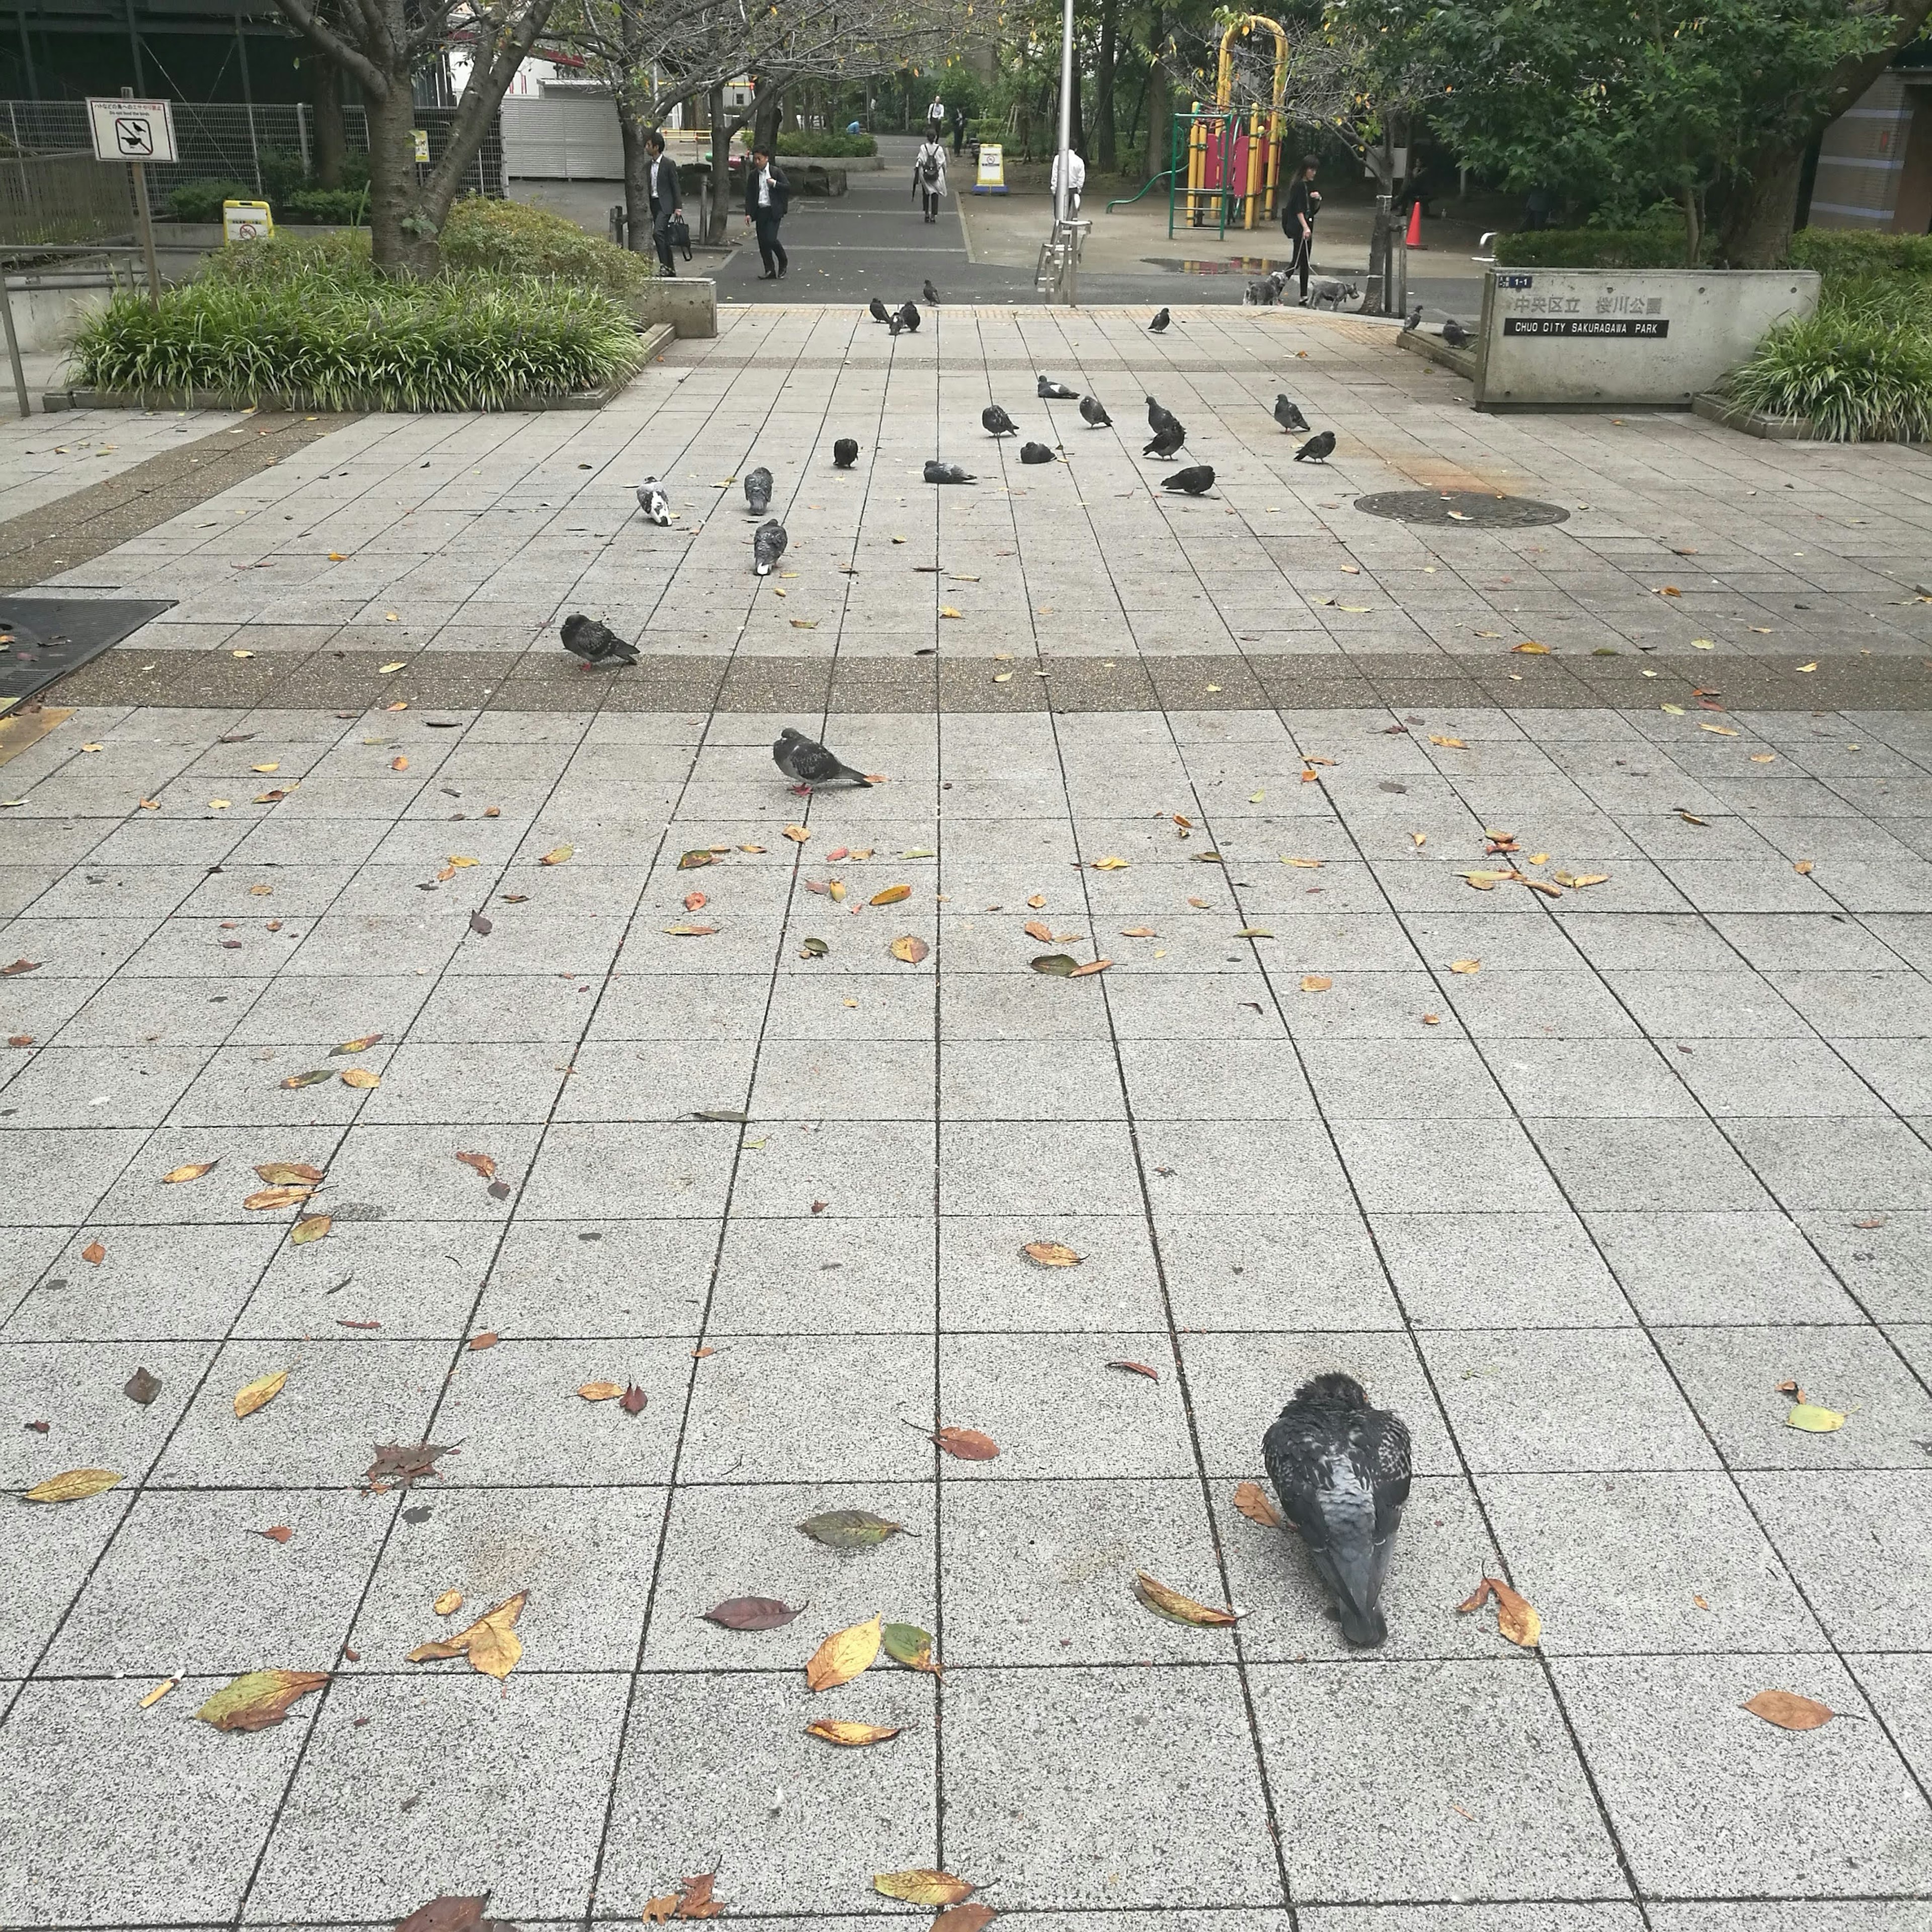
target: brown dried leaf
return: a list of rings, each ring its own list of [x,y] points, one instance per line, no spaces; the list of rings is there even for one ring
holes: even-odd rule
[[[500,1338],[496,1331],[483,1331],[470,1336],[466,1346],[469,1352],[475,1352],[492,1348],[496,1346]]]
[[[309,1198],[314,1192],[313,1186],[304,1183],[274,1186],[256,1191],[245,1197],[242,1206],[248,1211],[263,1211],[296,1205]]]
[[[1147,1606],[1168,1620],[1197,1627],[1229,1627],[1238,1621],[1238,1613],[1204,1604],[1168,1587],[1142,1571],[1136,1573],[1136,1591]]]
[[[930,1438],[944,1453],[958,1460],[979,1462],[994,1460],[1000,1454],[998,1445],[989,1436],[976,1430],[947,1426],[932,1433]]]
[[[343,1071],[339,1076],[341,1084],[354,1089],[367,1090],[375,1088],[380,1085],[380,1076],[368,1069],[360,1067],[351,1067]]]
[[[1820,1728],[1837,1714],[1828,1706],[1797,1694],[1780,1690],[1768,1690],[1756,1694],[1741,1707],[1778,1728],[1790,1730],[1811,1730]]]
[[[144,1407],[152,1403],[158,1396],[162,1386],[161,1380],[142,1366],[139,1366],[124,1385],[123,1393],[130,1400]]]
[[[452,1587],[440,1593],[433,1601],[432,1609],[439,1616],[450,1616],[462,1606],[464,1600],[462,1591]]]
[[[1333,982],[1330,976],[1310,974],[1304,976],[1300,982],[1300,990],[1304,993],[1317,994],[1326,992],[1332,988]]]
[[[975,1900],[951,1906],[938,1914],[928,1932],[983,1932],[983,1928],[998,1916],[994,1908]]]
[[[623,1394],[623,1386],[614,1382],[605,1380],[592,1382],[580,1386],[576,1391],[581,1399],[593,1402],[614,1400]]]
[[[928,956],[930,950],[926,942],[915,935],[904,935],[893,940],[889,948],[890,956],[902,962],[916,965],[920,964]]]
[[[883,1895],[916,1904],[934,1906],[955,1905],[968,1898],[977,1887],[973,1883],[934,1868],[915,1868],[874,1874],[874,1889]]]
[[[1102,958],[1076,967],[1064,976],[1070,979],[1094,976],[1108,970],[1113,963],[1110,958]]]
[[[1802,875],[1809,875],[1814,869],[1814,861],[1808,860],[1802,860],[1794,863],[1794,872]]]
[[[261,1409],[280,1393],[287,1380],[290,1371],[283,1369],[258,1376],[238,1390],[232,1400],[232,1411],[237,1419],[243,1419]]]
[[[274,1186],[317,1185],[324,1179],[324,1169],[307,1162],[271,1162],[257,1164],[254,1170],[264,1182]]]
[[[850,1626],[827,1637],[806,1663],[806,1671],[808,1687],[815,1692],[843,1684],[862,1674],[877,1659],[882,1639],[882,1618],[876,1614],[865,1623]]]
[[[514,1628],[529,1598],[526,1590],[491,1608],[465,1630],[447,1640],[434,1640],[419,1646],[406,1654],[409,1662],[440,1660],[466,1653],[472,1669],[501,1680],[506,1678],[522,1654],[522,1646]]]
[[[366,1489],[373,1493],[381,1493],[392,1487],[410,1487],[417,1480],[441,1477],[442,1472],[436,1467],[437,1458],[458,1451],[454,1445],[436,1445],[425,1442],[413,1445],[377,1444],[373,1462],[362,1478]]]
[[[98,1265],[106,1259],[106,1251],[98,1239],[90,1241],[80,1252],[82,1258],[91,1264]]]
[[[322,1238],[328,1234],[332,1225],[332,1216],[327,1214],[318,1214],[299,1220],[292,1228],[290,1238],[293,1245],[304,1245]]]
[[[160,1179],[164,1184],[181,1184],[198,1179],[214,1169],[220,1163],[218,1160],[187,1164],[177,1167],[163,1175]]]
[[[682,903],[686,911],[694,914],[701,910],[708,902],[708,895],[700,891],[692,890],[684,896]]]
[[[328,1673],[274,1669],[243,1673],[212,1695],[193,1715],[224,1732],[254,1732],[280,1724],[295,1702],[326,1685],[331,1679]]]
[[[647,1405],[647,1398],[645,1392],[634,1383],[628,1384],[620,1400],[620,1407],[626,1413],[634,1417],[641,1413]]]
[[[459,1151],[454,1156],[458,1162],[470,1167],[486,1181],[494,1179],[496,1173],[496,1165],[493,1157],[484,1153]]]
[[[802,825],[790,824],[783,828],[783,836],[796,844],[802,844],[808,841],[811,835],[808,829]]]
[[[1041,944],[1052,944],[1055,938],[1050,925],[1043,920],[1034,920],[1028,922],[1022,929],[1025,935]]]
[[[1066,1245],[1056,1241],[1041,1240],[1025,1244],[1020,1251],[1022,1256],[1038,1265],[1049,1268],[1075,1267],[1082,1264],[1084,1258]]]
[[[799,1616],[804,1606],[793,1609],[781,1600],[756,1597],[745,1597],[724,1600],[701,1614],[704,1619],[730,1630],[760,1631],[782,1628]]]
[[[835,1745],[848,1748],[870,1746],[886,1742],[900,1735],[902,1726],[882,1726],[848,1720],[820,1719],[808,1723],[806,1728],[807,1735]]]
[[[292,1527],[286,1526],[274,1526],[256,1533],[280,1545],[285,1545],[292,1539],[293,1533]]]
[[[1282,1518],[1259,1484],[1249,1479],[1238,1484],[1233,1500],[1237,1510],[1248,1519],[1263,1526],[1277,1529],[1282,1527]]]
[[[1105,1365],[1109,1368],[1134,1373],[1158,1383],[1160,1379],[1157,1370],[1144,1363],[1128,1360],[1109,1360]]]

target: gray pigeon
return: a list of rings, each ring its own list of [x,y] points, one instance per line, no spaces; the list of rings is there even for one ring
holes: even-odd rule
[[[1169,309],[1164,305],[1154,316],[1149,326],[1150,332],[1162,333],[1169,326],[1171,320]]]
[[[748,509],[752,515],[763,517],[769,508],[773,487],[772,475],[767,468],[759,466],[746,474],[742,482]]]
[[[895,338],[904,328],[904,324],[899,312],[893,311],[888,318],[889,334]]]
[[[1291,433],[1306,434],[1311,427],[1298,405],[1282,393],[1279,393],[1273,411],[1274,418],[1285,430]]]
[[[1024,464],[1034,465],[1052,463],[1054,459],[1053,452],[1043,445],[1034,441],[1029,441],[1022,446],[1020,459]]]
[[[995,436],[1016,434],[1016,426],[1001,406],[992,403],[982,410],[981,419],[983,427]]]
[[[1442,338],[1447,346],[1458,349],[1467,346],[1474,338],[1454,316],[1445,320],[1441,331]]]
[[[1042,374],[1037,377],[1036,392],[1038,397],[1043,400],[1074,400],[1078,392],[1063,384]]]
[[[1178,428],[1178,422],[1173,414],[1150,395],[1146,398],[1148,422],[1150,430],[1158,432],[1164,428]]]
[[[890,319],[889,313],[882,301],[875,296],[870,300],[868,312],[876,322],[886,323]]]
[[[1418,303],[1412,308],[1406,319],[1401,332],[1406,334],[1415,332],[1419,326],[1423,314],[1423,305]]]
[[[1346,1374],[1330,1372],[1304,1383],[1264,1435],[1262,1455],[1274,1488],[1339,1616],[1343,1634],[1351,1644],[1371,1648],[1385,1641],[1388,1624],[1378,1606],[1394,1539],[1411,1486],[1410,1438],[1405,1425],[1394,1413],[1371,1407],[1362,1385]]]
[[[1305,460],[1325,461],[1336,446],[1336,437],[1333,431],[1324,431],[1312,436],[1296,451],[1294,460],[1298,463]]]
[[[789,536],[783,525],[776,519],[769,518],[759,526],[754,536],[754,573],[760,577],[769,575],[786,550]]]
[[[646,478],[638,486],[636,494],[638,502],[647,520],[658,526],[668,526],[670,519],[667,495],[661,483],[654,476]]]
[[[589,667],[610,664],[635,664],[639,660],[636,646],[616,635],[604,625],[580,613],[568,616],[560,628],[563,646]]]
[[[855,464],[859,454],[859,446],[856,440],[848,437],[837,440],[833,446],[834,466],[842,469],[850,469]]]
[[[1162,480],[1162,488],[1166,490],[1198,496],[1213,487],[1216,473],[1211,466],[1204,464],[1190,466]]]
[[[794,728],[787,727],[772,746],[772,756],[781,772],[800,788],[807,789],[842,780],[860,787],[869,787],[871,781],[862,774],[845,765],[822,745],[808,738]]]
[[[974,483],[977,479],[958,464],[944,463],[935,460],[926,462],[923,470],[923,480],[929,484],[961,484]]]
[[[937,308],[940,303],[940,297],[931,278],[928,277],[924,281],[922,292],[924,299],[928,305]]]
[[[1186,433],[1183,426],[1170,418],[1167,424],[1156,428],[1154,435],[1144,448],[1143,456],[1153,455],[1164,460],[1172,458],[1181,447],[1185,440]]]
[[[916,303],[909,300],[902,305],[898,314],[902,326],[908,330],[916,332],[920,326],[922,319]]]
[[[1090,395],[1082,398],[1079,406],[1079,414],[1090,427],[1102,428],[1111,426],[1111,418],[1104,406],[1096,398]]]

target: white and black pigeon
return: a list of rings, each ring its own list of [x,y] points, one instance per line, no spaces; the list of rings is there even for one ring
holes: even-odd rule
[[[1023,464],[1034,465],[1051,463],[1054,460],[1053,451],[1036,441],[1028,441],[1021,448],[1020,460]]]
[[[1298,405],[1283,393],[1278,393],[1273,411],[1274,418],[1285,431],[1294,434],[1307,434],[1311,427]]]
[[[904,325],[898,311],[893,311],[887,319],[890,335],[895,338],[904,330]]]
[[[922,319],[916,302],[909,300],[902,305],[898,314],[902,326],[907,330],[916,332],[920,328]]]
[[[1333,431],[1324,431],[1311,437],[1295,452],[1294,460],[1297,462],[1308,460],[1323,462],[1332,454],[1336,446],[1336,437]]]
[[[654,477],[649,477],[639,484],[636,491],[637,500],[644,514],[648,521],[658,526],[668,526],[670,518],[667,495],[660,482]]]
[[[936,308],[940,304],[940,297],[932,279],[929,276],[925,279],[922,293],[927,304]]]
[[[875,322],[885,323],[890,320],[890,314],[882,300],[874,296],[868,304],[868,313]]]
[[[859,446],[856,440],[847,437],[837,440],[833,446],[834,466],[841,469],[851,469],[856,463],[859,453]]]
[[[1159,333],[1164,332],[1169,326],[1171,320],[1170,310],[1163,305],[1153,317],[1149,326],[1150,332]]]
[[[1166,424],[1156,428],[1153,436],[1143,448],[1143,456],[1154,456],[1166,460],[1174,455],[1185,442],[1185,428],[1177,421],[1170,417]]]
[[[807,790],[842,781],[860,787],[869,787],[871,781],[862,774],[845,765],[820,742],[812,740],[794,728],[787,727],[772,745],[772,756],[779,770],[798,789]]]
[[[974,483],[977,479],[959,465],[932,460],[925,464],[922,473],[925,482],[933,484],[963,484]]]
[[[1037,377],[1036,392],[1038,397],[1043,400],[1074,400],[1078,392],[1042,374]]]
[[[1423,314],[1423,305],[1419,303],[1413,306],[1407,315],[1401,332],[1404,334],[1414,332],[1419,326]]]
[[[1092,428],[1112,427],[1111,418],[1104,406],[1094,397],[1088,394],[1082,398],[1079,405],[1079,412],[1083,420]]]
[[[1198,496],[1213,487],[1216,473],[1211,466],[1203,464],[1186,468],[1162,480],[1162,488],[1168,491]]]
[[[613,664],[634,664],[639,661],[637,646],[618,636],[602,623],[578,612],[566,618],[561,627],[561,639],[565,649],[590,667]]]
[[[783,524],[774,518],[768,518],[754,532],[754,574],[760,577],[769,575],[785,551],[788,544],[788,535]]]
[[[1006,412],[998,404],[990,404],[982,410],[981,419],[983,428],[995,436],[1017,434],[1017,428]]]
[[[748,512],[752,515],[763,517],[769,508],[773,487],[773,479],[770,470],[761,466],[754,469],[744,476],[742,484]]]
[[[1441,333],[1442,340],[1449,347],[1460,349],[1468,346],[1474,339],[1470,332],[1454,317],[1450,317],[1443,322]]]
[[[1262,1448],[1268,1473],[1323,1586],[1334,1603],[1346,1640],[1362,1648],[1379,1646],[1387,1637],[1387,1622],[1378,1606],[1393,1544],[1411,1488],[1411,1450],[1408,1430],[1394,1413],[1372,1407],[1363,1386],[1345,1373],[1329,1372],[1304,1382],[1264,1435]]]

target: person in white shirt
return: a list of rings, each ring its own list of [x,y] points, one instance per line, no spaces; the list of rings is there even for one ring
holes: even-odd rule
[[[946,104],[937,94],[928,106],[926,116],[928,136],[936,137],[945,122],[946,114]]]
[[[746,173],[746,212],[747,220],[754,227],[764,268],[760,280],[782,279],[788,272],[788,256],[778,238],[778,228],[788,206],[790,189],[788,178],[774,158],[764,148],[754,148]]]
[[[672,220],[681,211],[681,193],[677,165],[666,153],[663,134],[655,128],[646,134],[647,193],[652,218],[653,240],[662,274],[675,275],[671,232]]]
[[[938,132],[931,128],[916,157],[914,168],[915,188],[920,197],[926,222],[936,223],[939,204],[946,191],[946,157],[943,140]]]
[[[1070,220],[1078,214],[1086,176],[1085,163],[1076,149],[1069,147],[1063,158],[1066,164],[1067,188],[1065,214]],[[1056,153],[1050,175],[1050,189],[1054,197],[1056,208],[1059,205],[1063,156]]]

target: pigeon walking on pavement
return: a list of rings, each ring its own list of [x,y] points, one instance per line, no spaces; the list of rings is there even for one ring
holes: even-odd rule
[[[936,308],[940,304],[940,296],[929,275],[924,281],[922,292],[923,298],[928,305]]]
[[[1143,449],[1143,456],[1152,455],[1165,460],[1176,454],[1185,442],[1186,433],[1184,427],[1170,417],[1168,422],[1157,428]]]
[[[1041,400],[1074,400],[1078,392],[1064,384],[1043,374],[1037,376],[1036,394]]]
[[[837,440],[833,446],[834,467],[843,470],[851,469],[856,463],[859,453],[859,446],[856,440],[847,437]]]
[[[890,336],[895,338],[903,331],[904,326],[902,316],[898,311],[893,311],[887,319]]]
[[[639,661],[637,646],[619,637],[602,622],[580,613],[568,616],[561,627],[561,639],[565,649],[582,661],[586,668],[614,664],[634,664]]]
[[[1474,339],[1471,333],[1453,316],[1444,320],[1441,332],[1442,339],[1449,347],[1458,349],[1467,346]]]
[[[1045,446],[1036,441],[1029,441],[1022,446],[1019,459],[1023,464],[1030,465],[1052,463],[1054,459],[1053,452]]]
[[[1414,332],[1419,326],[1423,314],[1423,304],[1418,303],[1412,307],[1406,317],[1401,332],[1404,334]]]
[[[1153,317],[1149,326],[1150,332],[1162,333],[1169,326],[1171,318],[1169,309],[1163,305]]]
[[[916,332],[920,326],[922,317],[916,302],[909,300],[902,304],[898,313],[898,319],[902,326],[907,330]]]
[[[1008,413],[998,404],[991,404],[982,410],[981,419],[982,426],[994,436],[1017,434],[1017,428]]]
[[[773,487],[773,478],[769,469],[760,466],[746,473],[742,481],[748,512],[754,516],[763,517],[769,508]]]
[[[1179,428],[1178,420],[1172,412],[1149,394],[1145,399],[1148,424],[1150,430],[1157,432],[1164,428]]]
[[[668,526],[670,520],[668,497],[661,482],[654,477],[648,477],[637,487],[636,495],[640,509],[648,521],[658,526]]]
[[[1311,437],[1295,452],[1294,460],[1298,462],[1309,460],[1324,463],[1336,447],[1336,439],[1334,431],[1324,431]]]
[[[1162,488],[1166,490],[1198,496],[1213,487],[1216,473],[1211,466],[1203,464],[1186,468],[1162,480]]]
[[[1082,396],[1079,405],[1079,412],[1083,420],[1093,428],[1112,427],[1111,418],[1104,406],[1094,396]]]
[[[871,781],[864,775],[845,765],[821,744],[807,737],[794,728],[786,727],[772,746],[772,756],[781,772],[802,791],[842,780],[860,787],[870,787]]]
[[[886,323],[890,320],[890,314],[882,300],[874,296],[868,304],[868,313],[876,322]]]
[[[974,483],[977,479],[959,465],[932,460],[925,463],[922,475],[925,482],[933,484],[963,484]]]
[[[1372,1648],[1385,1641],[1388,1625],[1378,1604],[1411,1481],[1411,1442],[1406,1426],[1393,1412],[1372,1407],[1363,1386],[1346,1374],[1330,1372],[1305,1382],[1264,1435],[1263,1459],[1275,1490],[1340,1617],[1343,1635],[1352,1645]]]
[[[788,544],[788,535],[784,526],[776,519],[766,519],[754,533],[754,574],[760,578],[769,575],[785,551]]]
[[[1294,434],[1307,434],[1311,427],[1298,405],[1283,393],[1278,393],[1273,411],[1274,418],[1285,431]]]

